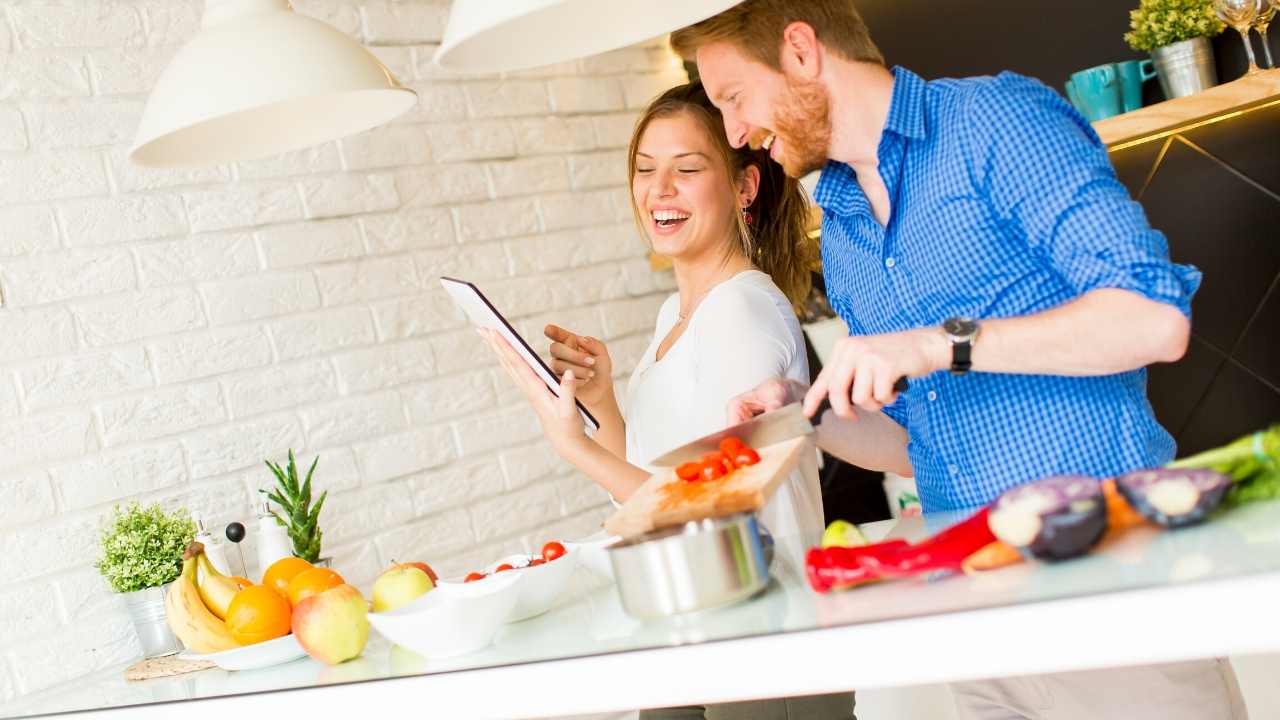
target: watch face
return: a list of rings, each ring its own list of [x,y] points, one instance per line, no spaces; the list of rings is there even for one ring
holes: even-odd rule
[[[971,335],[976,331],[976,324],[972,319],[961,317],[952,317],[945,320],[943,324],[943,328],[946,333],[950,335],[963,337]]]

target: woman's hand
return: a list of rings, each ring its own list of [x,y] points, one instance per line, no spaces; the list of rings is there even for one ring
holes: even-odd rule
[[[543,332],[551,342],[552,368],[558,377],[571,369],[578,380],[576,387],[577,398],[590,408],[596,408],[606,401],[613,399],[612,362],[604,342],[591,337],[578,335],[555,325],[547,325]]]
[[[579,382],[572,368],[562,372],[558,396],[550,391],[544,382],[502,336],[487,328],[479,330],[480,334],[493,348],[506,372],[527,397],[537,416],[544,433],[559,455],[566,458],[574,457],[587,444],[592,442],[586,434],[575,401],[575,390]]]

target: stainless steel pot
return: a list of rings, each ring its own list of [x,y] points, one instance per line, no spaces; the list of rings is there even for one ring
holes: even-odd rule
[[[760,525],[755,513],[741,513],[723,517],[706,519],[656,531],[610,546],[608,552],[623,607],[630,615],[640,618],[662,617],[718,607],[745,600],[764,589],[769,579],[769,567],[773,554],[773,540]]]

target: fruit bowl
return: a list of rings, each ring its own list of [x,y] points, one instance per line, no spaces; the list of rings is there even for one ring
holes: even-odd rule
[[[199,660],[212,662],[221,669],[234,671],[264,668],[282,664],[302,657],[307,654],[294,635],[290,634],[275,639],[214,653],[202,654],[185,651],[176,656],[184,660]]]
[[[607,552],[608,547],[622,539],[601,530],[596,533],[580,540],[574,541],[565,541],[564,544],[571,554],[577,554],[580,564],[597,576],[610,581],[614,581],[612,565]]]
[[[548,611],[566,588],[578,561],[578,553],[570,550],[562,556],[552,561],[534,566],[520,567],[529,561],[529,555],[510,555],[495,562],[484,570],[491,578],[503,575],[514,575],[517,579],[513,590],[517,598],[507,622],[517,622],[540,615]],[[497,574],[495,568],[505,563],[515,565],[516,569]]]
[[[515,587],[518,580],[515,573],[503,573],[470,583],[441,580],[436,587],[409,604],[395,610],[369,614],[368,619],[373,628],[390,642],[408,649],[428,659],[446,658],[473,652],[488,646],[514,608],[517,598]]]

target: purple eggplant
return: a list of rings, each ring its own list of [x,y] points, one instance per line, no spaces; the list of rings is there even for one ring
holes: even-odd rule
[[[1106,503],[1099,480],[1082,476],[1054,476],[1010,489],[998,498],[992,508],[989,520],[991,530],[999,540],[1016,548],[1025,555],[1044,560],[1063,560],[1083,554],[1099,541],[1107,527]]]
[[[1182,469],[1163,468],[1131,472],[1116,479],[1117,490],[1143,517],[1164,527],[1177,528],[1201,522],[1222,502],[1233,481],[1230,476],[1213,470],[1192,468]]]

